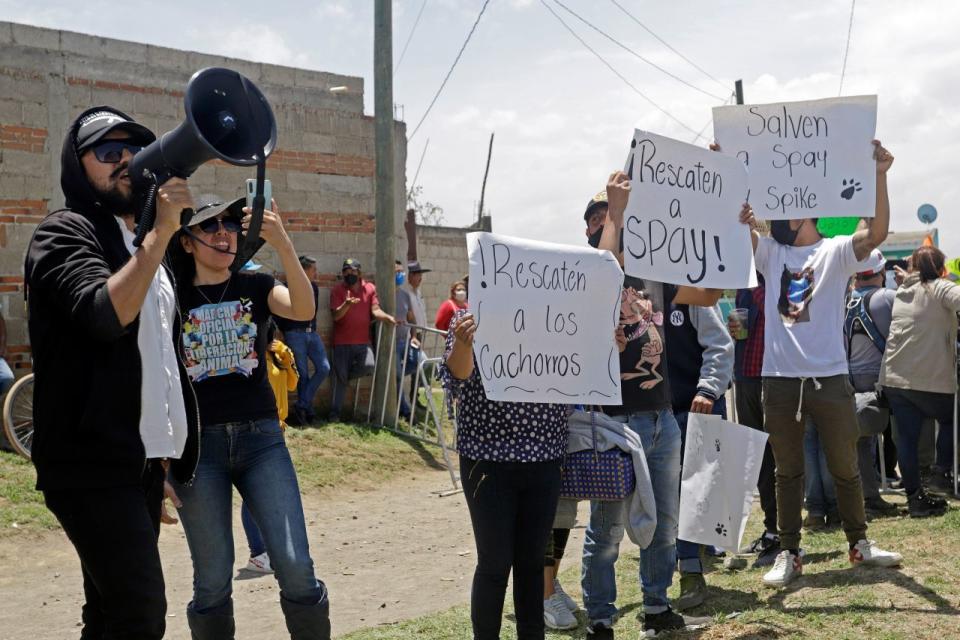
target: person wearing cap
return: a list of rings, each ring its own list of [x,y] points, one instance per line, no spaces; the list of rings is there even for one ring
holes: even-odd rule
[[[427,321],[426,305],[421,289],[423,274],[432,271],[422,267],[418,261],[414,260],[409,262],[407,266],[407,276],[398,289],[397,318],[403,318],[409,313],[408,321],[420,327],[427,327]],[[416,363],[425,357],[420,350],[422,335],[421,331],[411,328],[408,335],[406,332],[400,334],[397,341],[398,362],[406,355],[409,363],[403,372],[407,375],[416,375]],[[409,417],[410,410],[406,399],[403,395],[401,383],[401,413]],[[420,404],[413,397],[414,390],[417,385],[415,377],[411,379],[410,387],[411,403]],[[401,314],[401,308],[408,309],[407,314]],[[409,337],[409,350],[406,344]]]
[[[909,512],[913,518],[942,514],[946,508],[945,500],[929,493],[921,478],[918,450],[924,418],[934,418],[940,424],[933,478],[939,488],[952,491],[952,470],[956,453],[953,448],[955,394],[957,387],[955,351],[957,338],[957,314],[960,310],[960,287],[946,279],[945,256],[937,247],[921,246],[913,252],[908,273],[895,295],[890,326],[879,381],[896,421],[895,434],[903,487],[907,496]]]
[[[589,202],[584,213],[584,220],[586,224],[585,233],[588,239],[588,243],[595,248],[599,245],[600,236],[606,219],[608,208],[607,191],[602,191],[594,195]]]
[[[200,460],[192,482],[174,481],[172,497],[180,515],[194,567],[193,596],[187,607],[187,621],[194,640],[215,640],[234,637],[232,574],[234,561],[232,493],[235,486],[263,536],[270,562],[280,584],[280,605],[292,640],[330,639],[329,604],[325,584],[316,578],[310,554],[297,476],[285,443],[277,403],[268,375],[270,360],[269,323],[276,316],[302,321],[313,319],[316,309],[313,290],[283,225],[274,200],[264,211],[260,236],[277,254],[288,284],[278,283],[271,274],[230,270],[239,246],[239,234],[250,226],[251,215],[242,198],[230,202],[214,196],[199,196],[193,216],[170,248],[177,278],[182,324],[180,352],[197,397],[201,428]]]
[[[177,358],[175,342],[180,330],[172,278],[162,263],[169,242],[179,228],[181,211],[195,206],[185,180],[171,178],[157,192],[155,225],[138,248],[132,245],[138,200],[126,171],[133,155],[156,138],[152,132],[120,111],[106,106],[86,110],[69,126],[61,151],[61,184],[66,206],[41,220],[28,247],[24,268],[35,376],[33,462],[37,471],[37,487],[73,544],[81,561],[84,589],[82,637],[163,638],[167,611],[163,574],[157,546],[160,520],[176,522],[161,512],[166,471],[184,483],[192,480],[198,456],[197,411],[186,371]]]
[[[315,301],[315,313],[309,320],[301,321],[292,320],[277,316],[276,321],[278,328],[282,331],[286,343],[293,352],[300,377],[297,387],[297,399],[293,408],[293,415],[297,424],[304,425],[312,423],[316,418],[314,410],[314,399],[318,390],[330,372],[330,366],[323,342],[316,330],[316,313],[319,303],[319,291],[316,283],[317,275],[317,259],[308,255],[300,255],[299,260],[300,265],[310,281]],[[312,376],[309,371],[310,363],[314,366]]]
[[[372,373],[375,361],[370,338],[370,323],[374,320],[395,325],[397,321],[381,309],[375,285],[362,277],[362,264],[354,258],[346,258],[342,264],[341,280],[330,292],[330,307],[334,322],[333,339],[333,357],[334,387],[329,420],[338,422],[349,381]]]
[[[886,261],[879,249],[874,249],[855,275],[854,288],[847,299],[844,335],[846,340],[850,378],[855,394],[860,435],[857,441],[858,463],[867,515],[897,515],[897,506],[881,498],[878,468],[876,464],[878,439],[877,434],[884,431],[889,421],[889,410],[879,406],[876,386],[878,381],[896,294],[894,290],[885,288]]]

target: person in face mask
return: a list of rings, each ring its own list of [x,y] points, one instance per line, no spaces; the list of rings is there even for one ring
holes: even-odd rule
[[[900,554],[883,550],[868,538],[862,489],[856,451],[858,429],[843,333],[844,301],[849,278],[863,270],[862,262],[888,237],[889,209],[886,175],[894,157],[875,139],[876,185],[875,216],[856,234],[825,239],[818,233],[814,219],[776,220],[771,224],[772,238],[761,238],[755,229],[751,233],[757,268],[766,280],[762,397],[766,429],[776,462],[776,496],[781,551],[772,569],[763,576],[764,584],[783,587],[802,573],[802,562],[799,554],[804,470],[804,423],[809,417],[816,426],[835,486],[840,517],[849,545],[849,560],[852,565],[896,566],[903,560]],[[745,205],[740,221],[753,225],[753,211]]]
[[[363,279],[360,261],[349,257],[343,262],[340,281],[330,292],[330,307],[334,322],[333,335],[333,356],[334,388],[329,420],[338,422],[349,380],[371,374],[374,366],[374,356],[370,340],[369,326],[372,319],[395,325],[398,321],[381,309],[374,284]]]
[[[436,328],[444,331],[448,330],[451,319],[457,310],[470,308],[467,301],[467,288],[466,283],[462,280],[453,282],[450,288],[450,297],[442,303],[437,312],[435,319],[435,324]]]

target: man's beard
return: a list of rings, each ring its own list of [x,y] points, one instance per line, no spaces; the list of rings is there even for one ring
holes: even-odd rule
[[[109,190],[102,190],[95,185],[91,185],[96,194],[98,199],[105,210],[117,216],[130,215],[135,213],[138,199],[132,188],[129,193],[125,194],[120,190],[119,180],[113,184]],[[111,180],[116,180],[119,175],[128,168],[126,162],[115,170],[111,175]]]

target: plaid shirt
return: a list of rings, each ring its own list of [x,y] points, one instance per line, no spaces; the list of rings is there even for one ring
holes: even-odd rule
[[[735,378],[761,378],[764,352],[764,302],[765,288],[762,284],[752,289],[739,289],[736,296],[736,303],[738,307],[748,309],[748,336],[746,340],[736,341]]]

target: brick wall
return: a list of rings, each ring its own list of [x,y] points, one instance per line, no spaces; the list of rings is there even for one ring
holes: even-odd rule
[[[363,78],[278,66],[10,23],[0,21],[0,303],[7,321],[12,365],[21,373],[29,369],[29,351],[22,299],[22,260],[33,229],[46,213],[62,205],[63,197],[59,187],[59,154],[65,130],[79,112],[93,105],[111,105],[124,111],[159,134],[181,123],[183,91],[190,76],[198,69],[215,65],[238,70],[258,85],[272,105],[278,124],[278,147],[268,162],[268,178],[298,252],[316,255],[321,276],[320,333],[328,338],[331,322],[327,308],[329,292],[344,257],[354,256],[367,266],[367,275],[374,276],[374,119],[363,114]],[[245,179],[254,177],[254,170],[211,161],[189,180],[196,190],[234,198],[243,194]],[[405,187],[405,125],[397,122],[397,255],[406,248],[402,222]],[[255,258],[270,270],[280,267],[274,253],[266,247]],[[330,93],[333,86],[346,86],[347,91]]]

